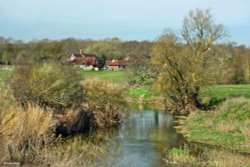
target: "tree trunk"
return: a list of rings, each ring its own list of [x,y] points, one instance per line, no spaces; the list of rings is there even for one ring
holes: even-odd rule
[[[173,114],[178,115],[187,115],[191,112],[197,109],[202,109],[203,107],[203,106],[198,99],[198,93],[193,93],[191,96],[185,95],[181,98],[180,99],[180,100],[175,103],[174,103],[172,108]]]

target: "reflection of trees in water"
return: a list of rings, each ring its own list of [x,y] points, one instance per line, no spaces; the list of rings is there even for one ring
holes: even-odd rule
[[[129,158],[126,162],[129,161],[128,163],[135,160],[139,161],[143,159],[142,157],[149,156],[161,158],[161,154],[164,148],[171,148],[179,145],[183,142],[181,136],[177,134],[173,126],[174,119],[172,115],[159,111],[149,109],[151,110],[137,111],[134,110],[131,114],[130,117],[126,119],[122,125],[118,128],[107,129],[95,131],[91,132],[88,138],[94,141],[98,144],[102,144],[106,142],[110,144],[109,148],[117,150],[118,147],[120,151],[116,154],[119,160],[124,161],[124,157]],[[152,160],[153,159],[148,159],[148,161]]]
[[[174,119],[172,115],[167,113],[163,114],[165,113],[158,114],[160,113],[157,111],[154,112],[155,116],[155,123],[158,127],[158,128],[155,132],[154,130],[155,145],[158,151],[162,152],[164,148],[170,148],[178,146],[182,144],[183,143],[183,139],[181,135],[177,133],[173,126],[174,122]]]

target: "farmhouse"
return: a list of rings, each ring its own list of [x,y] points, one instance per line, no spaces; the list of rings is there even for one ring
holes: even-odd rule
[[[94,54],[90,54],[84,53],[81,49],[80,52],[76,54],[72,54],[68,60],[68,63],[76,65],[80,65],[80,67],[86,67],[87,69],[100,68],[100,60],[98,56]]]
[[[127,60],[113,60],[111,61],[106,61],[106,67],[111,69],[114,70],[123,69],[127,68],[128,62]]]

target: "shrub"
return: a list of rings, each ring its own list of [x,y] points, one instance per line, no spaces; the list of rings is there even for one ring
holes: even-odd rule
[[[36,66],[28,66],[20,67],[16,69],[16,74],[14,78],[12,83],[12,87],[15,98],[19,101],[24,105],[27,105],[27,103],[33,103],[43,107],[50,107],[58,110],[60,109],[67,108],[78,105],[82,102],[83,98],[83,93],[82,88],[80,84],[81,78],[80,74],[77,73],[76,70],[68,66],[67,67],[55,64],[44,64]]]
[[[149,69],[151,68],[145,67],[143,68],[139,68],[136,70],[131,70],[131,71],[127,73],[127,78],[129,85],[134,86],[140,87],[145,86],[152,86],[153,82],[154,84],[155,73],[151,72],[153,71]]]

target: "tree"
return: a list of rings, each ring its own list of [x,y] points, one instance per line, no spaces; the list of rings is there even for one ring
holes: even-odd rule
[[[184,114],[188,113],[195,108],[202,108],[202,104],[198,100],[201,86],[213,83],[214,79],[213,75],[219,66],[219,47],[214,43],[222,38],[225,34],[222,24],[215,24],[209,11],[210,10],[203,10],[197,9],[194,11],[190,11],[188,15],[184,18],[183,25],[181,32],[181,37],[179,37],[174,33],[170,31],[166,31],[159,39],[156,43],[153,52],[151,61],[153,69],[157,72],[156,87],[159,90],[164,92],[166,96],[170,98],[174,104],[173,110],[180,114]]]
[[[100,41],[90,46],[85,49],[84,48],[84,52],[89,53],[94,53],[98,55],[105,55],[107,59],[111,60],[114,59],[122,59],[123,57],[119,47],[120,47],[120,41],[119,41],[115,39],[110,39],[112,40],[107,39],[107,40]]]

